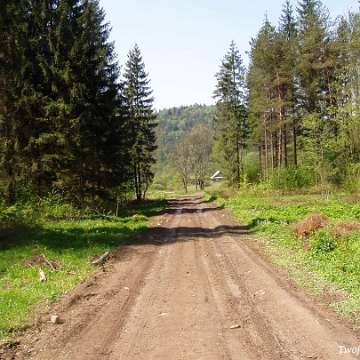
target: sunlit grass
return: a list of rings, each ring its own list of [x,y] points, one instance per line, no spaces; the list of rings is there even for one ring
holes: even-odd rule
[[[99,255],[106,251],[113,251],[120,245],[125,243],[127,238],[147,228],[149,217],[153,216],[167,205],[167,200],[158,200],[132,206],[122,209],[121,213],[122,217],[99,215],[82,217],[64,220],[54,220],[53,216],[44,216],[36,221],[34,226],[28,224],[20,230],[12,232],[11,237],[0,243],[0,340],[8,338],[24,326],[31,324],[35,316],[34,311],[39,304],[43,306],[55,300],[62,294],[72,288],[97,268],[88,263],[95,255]],[[45,259],[55,266],[53,270],[46,263],[40,264],[46,275],[47,281],[40,281],[39,271],[40,265],[30,259]]]
[[[299,285],[309,287],[315,295],[321,295],[324,289],[329,288],[329,284],[343,294],[343,299],[331,305],[340,313],[358,321],[360,310],[360,233],[357,229],[350,234],[335,237],[333,231],[336,221],[360,222],[360,204],[350,197],[343,194],[330,196],[330,199],[325,199],[320,195],[300,195],[286,196],[268,193],[260,196],[250,191],[228,196],[220,193],[213,195],[213,200],[230,210],[237,216],[242,224],[247,226],[248,230],[256,236],[255,243],[262,244],[272,261],[282,267]],[[298,221],[307,217],[311,213],[321,213],[331,220],[331,226],[320,230],[307,239],[297,237],[292,226]]]

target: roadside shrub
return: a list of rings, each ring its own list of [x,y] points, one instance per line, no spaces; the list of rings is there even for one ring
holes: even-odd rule
[[[244,162],[244,166],[242,174],[242,181],[245,182],[252,184],[256,184],[260,182],[260,171],[261,171],[259,162],[258,161],[257,156],[256,158],[248,156],[246,160]]]
[[[310,170],[300,166],[297,167],[293,166],[288,166],[287,168],[279,170],[280,172],[276,171],[275,170],[269,180],[272,188],[285,191],[289,191],[298,189],[309,188],[314,185],[313,174]]]
[[[313,236],[310,241],[310,252],[315,256],[316,256],[328,253],[336,249],[337,247],[337,243],[335,238],[325,229],[322,229],[317,232]]]
[[[358,193],[360,189],[360,164],[351,164],[346,170],[346,175],[344,176],[343,189],[346,191],[350,192],[351,194]]]

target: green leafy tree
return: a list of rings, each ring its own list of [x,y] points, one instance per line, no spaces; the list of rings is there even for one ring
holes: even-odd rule
[[[187,139],[188,141],[188,149],[190,157],[191,169],[195,179],[196,189],[198,185],[202,191],[204,190],[206,177],[208,170],[210,162],[210,157],[212,153],[212,149],[214,144],[213,136],[213,132],[211,128],[207,125],[203,124],[197,124],[191,131]]]
[[[136,196],[137,200],[141,200],[145,195],[147,189],[153,179],[152,165],[156,162],[152,153],[156,150],[155,140],[156,114],[154,113],[152,91],[149,85],[150,81],[145,70],[145,65],[143,61],[139,47],[136,43],[133,49],[129,51],[128,60],[125,65],[124,76],[124,90],[123,88],[124,103],[127,109],[128,132],[130,141],[130,157]]]
[[[191,163],[190,158],[190,153],[188,144],[188,140],[187,138],[180,141],[176,146],[174,151],[171,156],[171,161],[172,165],[176,172],[180,177],[183,187],[186,193],[188,192],[188,185],[190,174]]]

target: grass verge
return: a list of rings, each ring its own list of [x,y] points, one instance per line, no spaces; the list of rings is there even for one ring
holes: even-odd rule
[[[288,196],[271,193],[259,193],[248,191],[237,195],[221,193],[212,194],[211,199],[234,213],[242,223],[248,227],[249,232],[256,235],[256,241],[260,241],[273,262],[279,265],[301,286],[309,287],[314,295],[323,295],[322,299],[344,316],[352,320],[356,327],[360,327],[360,233],[359,228],[354,227],[353,231],[340,233],[335,231],[339,223],[360,223],[360,202],[353,197],[342,194],[323,197],[322,195],[296,195]],[[294,234],[294,224],[304,219],[311,213],[321,214],[329,218],[329,225],[316,231],[312,231],[309,237],[299,237]]]
[[[127,238],[147,228],[149,219],[167,206],[167,200],[163,199],[125,207],[121,212],[121,217],[102,215],[75,216],[76,214],[67,208],[70,218],[64,218],[64,212],[59,204],[57,209],[53,208],[47,212],[44,210],[41,216],[34,214],[34,207],[32,212],[28,209],[18,209],[17,213],[25,212],[33,221],[13,227],[16,222],[12,222],[11,229],[2,229],[0,240],[0,339],[9,339],[21,329],[31,322],[34,315],[34,309],[40,304],[48,304],[70,289],[96,269],[88,263],[93,257],[107,251],[112,251],[125,242]],[[45,273],[47,281],[40,281],[39,271],[40,266]],[[8,213],[14,210],[5,209],[2,213]],[[55,211],[62,216],[54,216]]]

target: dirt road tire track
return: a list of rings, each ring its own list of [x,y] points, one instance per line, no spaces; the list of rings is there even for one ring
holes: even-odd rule
[[[111,261],[55,304],[49,313],[43,315],[37,327],[24,334],[16,351],[7,357],[17,359],[66,359],[86,360],[204,359],[211,360],[224,359],[352,359],[352,354],[340,354],[340,346],[356,347],[360,345],[359,334],[338,321],[336,317],[329,309],[320,306],[301,290],[297,289],[253,247],[244,228],[235,222],[227,212],[202,199],[198,194],[174,199],[165,213],[154,221],[152,228],[135,237],[129,244],[120,248]],[[50,313],[58,313],[63,323],[57,326],[48,321]]]

